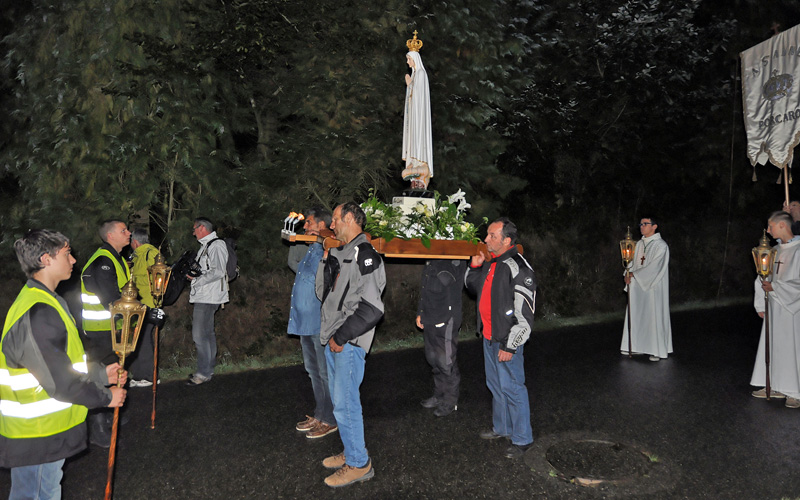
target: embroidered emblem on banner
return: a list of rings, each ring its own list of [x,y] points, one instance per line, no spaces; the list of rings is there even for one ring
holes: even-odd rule
[[[763,86],[763,97],[769,101],[777,101],[788,95],[793,85],[793,76],[790,74],[784,74],[778,75],[778,70],[773,70],[772,75]]]

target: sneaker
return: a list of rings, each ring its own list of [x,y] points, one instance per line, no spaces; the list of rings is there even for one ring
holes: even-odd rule
[[[431,409],[432,408],[436,408],[440,403],[439,399],[434,396],[427,399],[421,401],[420,404],[425,408]]]
[[[530,443],[526,445],[515,445],[513,444],[506,450],[505,455],[508,458],[513,459],[517,459],[522,458],[527,450],[531,447],[533,443]]]
[[[751,393],[752,396],[758,398],[762,399],[766,398],[766,388],[762,388]],[[786,397],[785,395],[779,392],[773,390],[769,393],[771,398],[782,399]]]
[[[492,440],[500,438],[505,437],[497,433],[492,429],[488,429],[490,430],[485,430],[480,432],[479,435],[481,439],[490,440]]]
[[[206,377],[194,374],[189,377],[189,379],[186,383],[187,386],[196,386],[210,381],[212,377]]]
[[[660,359],[658,356],[654,356],[652,355],[648,357],[651,362],[656,362],[660,361],[661,357]]]
[[[317,425],[311,429],[306,433],[306,437],[310,439],[314,439],[321,438],[338,430],[338,427],[334,425],[330,425],[320,421],[318,421]]]
[[[795,408],[800,408],[800,400],[791,397],[787,397],[785,402],[785,406],[788,408],[797,409]]]
[[[368,480],[374,477],[374,470],[371,464],[371,459],[365,466],[360,468],[350,466],[345,464],[335,472],[324,480],[325,484],[332,488],[336,488],[346,486],[356,482]]]
[[[346,461],[345,456],[343,452],[336,455],[328,457],[322,461],[322,465],[329,469],[338,469],[344,466]]]
[[[457,405],[440,405],[433,412],[434,416],[439,417],[444,417],[452,413],[458,409]]]

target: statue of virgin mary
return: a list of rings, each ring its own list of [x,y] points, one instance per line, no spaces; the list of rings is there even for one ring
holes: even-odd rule
[[[404,117],[402,156],[406,166],[402,173],[403,180],[411,180],[412,189],[426,190],[430,179],[433,175],[431,114],[429,86],[428,78],[418,50],[422,47],[422,41],[417,39],[417,31],[415,31],[413,39],[407,41],[407,63],[411,69],[411,75],[405,76],[407,86]]]

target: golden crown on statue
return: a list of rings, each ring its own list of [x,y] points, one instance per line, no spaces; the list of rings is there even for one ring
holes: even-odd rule
[[[413,39],[407,40],[406,44],[409,51],[419,52],[423,45],[423,42],[416,37],[418,33],[416,29],[413,33]]]

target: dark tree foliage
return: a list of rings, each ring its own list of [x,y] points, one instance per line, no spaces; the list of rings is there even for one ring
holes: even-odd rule
[[[750,293],[746,250],[756,242],[765,214],[781,204],[780,186],[764,182],[752,186],[744,152],[736,54],[770,35],[776,22],[787,28],[800,21],[800,8],[788,1],[736,0],[725,8],[709,0],[497,0],[492,2],[424,0],[374,3],[351,0],[163,0],[133,1],[69,0],[62,2],[24,2],[0,15],[3,57],[0,194],[3,255],[10,256],[10,242],[28,227],[49,226],[69,234],[80,251],[96,245],[93,228],[100,219],[119,216],[149,227],[168,255],[194,246],[189,229],[195,215],[207,215],[238,240],[244,275],[259,279],[284,265],[285,251],[276,234],[286,213],[317,202],[330,207],[348,199],[362,200],[371,188],[386,200],[399,193],[406,41],[416,29],[425,44],[421,53],[431,81],[435,175],[431,187],[446,194],[466,190],[475,220],[507,214],[520,225],[527,254],[540,276],[540,311],[552,316],[618,308],[623,301],[616,242],[644,211],[657,214],[673,255],[673,292],[678,300]],[[758,175],[770,178],[778,173],[763,166]]]

